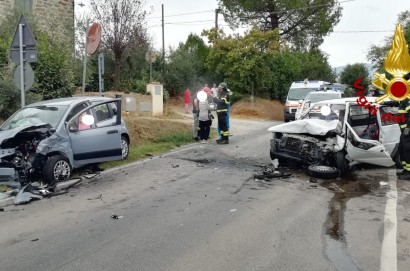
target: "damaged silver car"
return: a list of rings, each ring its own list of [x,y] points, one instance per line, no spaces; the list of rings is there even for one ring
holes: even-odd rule
[[[348,98],[323,101],[314,104],[302,115],[301,119],[294,122],[277,125],[268,129],[272,134],[270,142],[270,156],[272,160],[277,159],[281,162],[286,160],[296,162],[305,165],[316,165],[312,169],[316,175],[326,176],[334,175],[337,170],[339,174],[348,171],[354,164],[365,163],[388,167],[400,162],[398,147],[400,136],[400,129],[395,117],[397,111],[392,107],[376,104],[374,98],[367,97],[368,101],[373,103],[377,110],[375,114],[364,106],[357,105],[356,98]]]
[[[26,185],[39,178],[45,179],[49,187],[53,187],[57,181],[66,180],[70,177],[72,170],[86,165],[108,161],[125,159],[128,155],[130,140],[127,128],[121,117],[121,99],[117,99],[101,97],[71,97],[38,102],[27,106],[19,110],[3,123],[0,127],[0,182],[18,182],[22,185]]]

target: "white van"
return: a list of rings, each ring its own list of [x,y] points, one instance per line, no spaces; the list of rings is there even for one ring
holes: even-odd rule
[[[295,119],[298,120],[305,111],[314,103],[321,101],[334,99],[338,99],[342,98],[342,93],[337,91],[317,91],[315,92],[310,92],[306,97],[302,103],[300,108],[298,108],[295,114]]]
[[[298,108],[300,108],[303,101],[308,94],[313,91],[318,91],[323,84],[329,84],[328,82],[315,80],[316,81],[309,81],[306,79],[303,81],[299,81],[293,82],[289,90],[286,100],[284,111],[284,119],[286,123],[291,120],[295,120],[295,114]]]

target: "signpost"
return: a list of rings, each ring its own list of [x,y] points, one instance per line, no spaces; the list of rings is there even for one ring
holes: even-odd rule
[[[99,91],[101,96],[103,96],[104,88],[104,76],[105,70],[104,65],[105,67],[104,60],[104,55],[103,53],[99,53],[98,56],[98,61],[99,79]]]
[[[21,91],[21,106],[24,107],[25,105],[25,91],[29,89],[32,85],[34,81],[34,73],[30,66],[27,62],[37,62],[37,44],[33,34],[24,16],[21,14],[15,33],[12,44],[10,49],[11,53],[11,61],[15,63],[19,63],[14,73],[14,79],[18,87]]]

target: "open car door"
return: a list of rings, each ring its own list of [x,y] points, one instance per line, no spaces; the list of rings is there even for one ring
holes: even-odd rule
[[[390,154],[394,154],[397,150],[400,139],[401,133],[400,127],[398,123],[394,121],[397,115],[397,110],[395,111],[392,107],[386,106],[381,106],[379,109],[380,114],[378,114],[378,118],[381,125],[379,140],[386,148],[386,149]],[[384,116],[383,118],[380,116]],[[400,118],[401,116],[397,117]]]
[[[349,157],[354,161],[361,163],[365,163],[389,167],[395,164],[390,156],[390,153],[386,149],[386,148],[383,144],[376,140],[363,139],[359,137],[353,129],[348,122],[345,122],[347,129],[346,149]]]
[[[115,100],[114,100],[97,103],[84,109],[77,114],[68,122],[67,127],[69,133],[75,166],[77,167],[92,163],[96,163],[117,160],[122,160],[121,137],[121,103],[119,99]],[[98,125],[101,123],[99,117],[96,113],[96,109],[104,107],[105,104],[108,108],[112,108],[115,106],[120,109],[115,115],[111,112],[111,121],[107,122],[105,121],[104,125]],[[89,121],[82,121],[85,114]],[[116,105],[110,105],[110,103],[114,103]]]

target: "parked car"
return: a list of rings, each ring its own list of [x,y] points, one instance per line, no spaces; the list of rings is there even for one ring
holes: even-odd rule
[[[349,170],[350,166],[360,163],[365,163],[388,167],[400,162],[400,158],[397,150],[400,137],[400,126],[389,118],[381,118],[382,115],[391,116],[397,113],[392,107],[375,104],[375,98],[367,97],[368,101],[378,107],[377,115],[373,115],[365,107],[357,105],[356,98],[347,98],[323,101],[317,103],[310,107],[300,120],[294,122],[279,124],[268,129],[272,134],[270,142],[270,159],[289,160],[306,165],[321,165],[329,167],[317,167],[318,174],[327,175],[329,170],[335,168],[341,173]]]
[[[22,183],[27,183],[36,178],[41,177],[51,186],[60,180],[69,179],[72,170],[86,165],[108,161],[126,159],[129,152],[130,137],[125,123],[121,118],[121,99],[115,99],[103,97],[71,97],[38,102],[24,107],[16,112],[0,126],[0,181],[18,181]]]
[[[298,108],[295,114],[295,118],[296,120],[300,118],[304,111],[305,111],[314,103],[325,100],[338,99],[342,98],[342,94],[341,92],[331,91],[317,91],[315,92],[310,92],[306,97],[301,104],[301,107]]]

